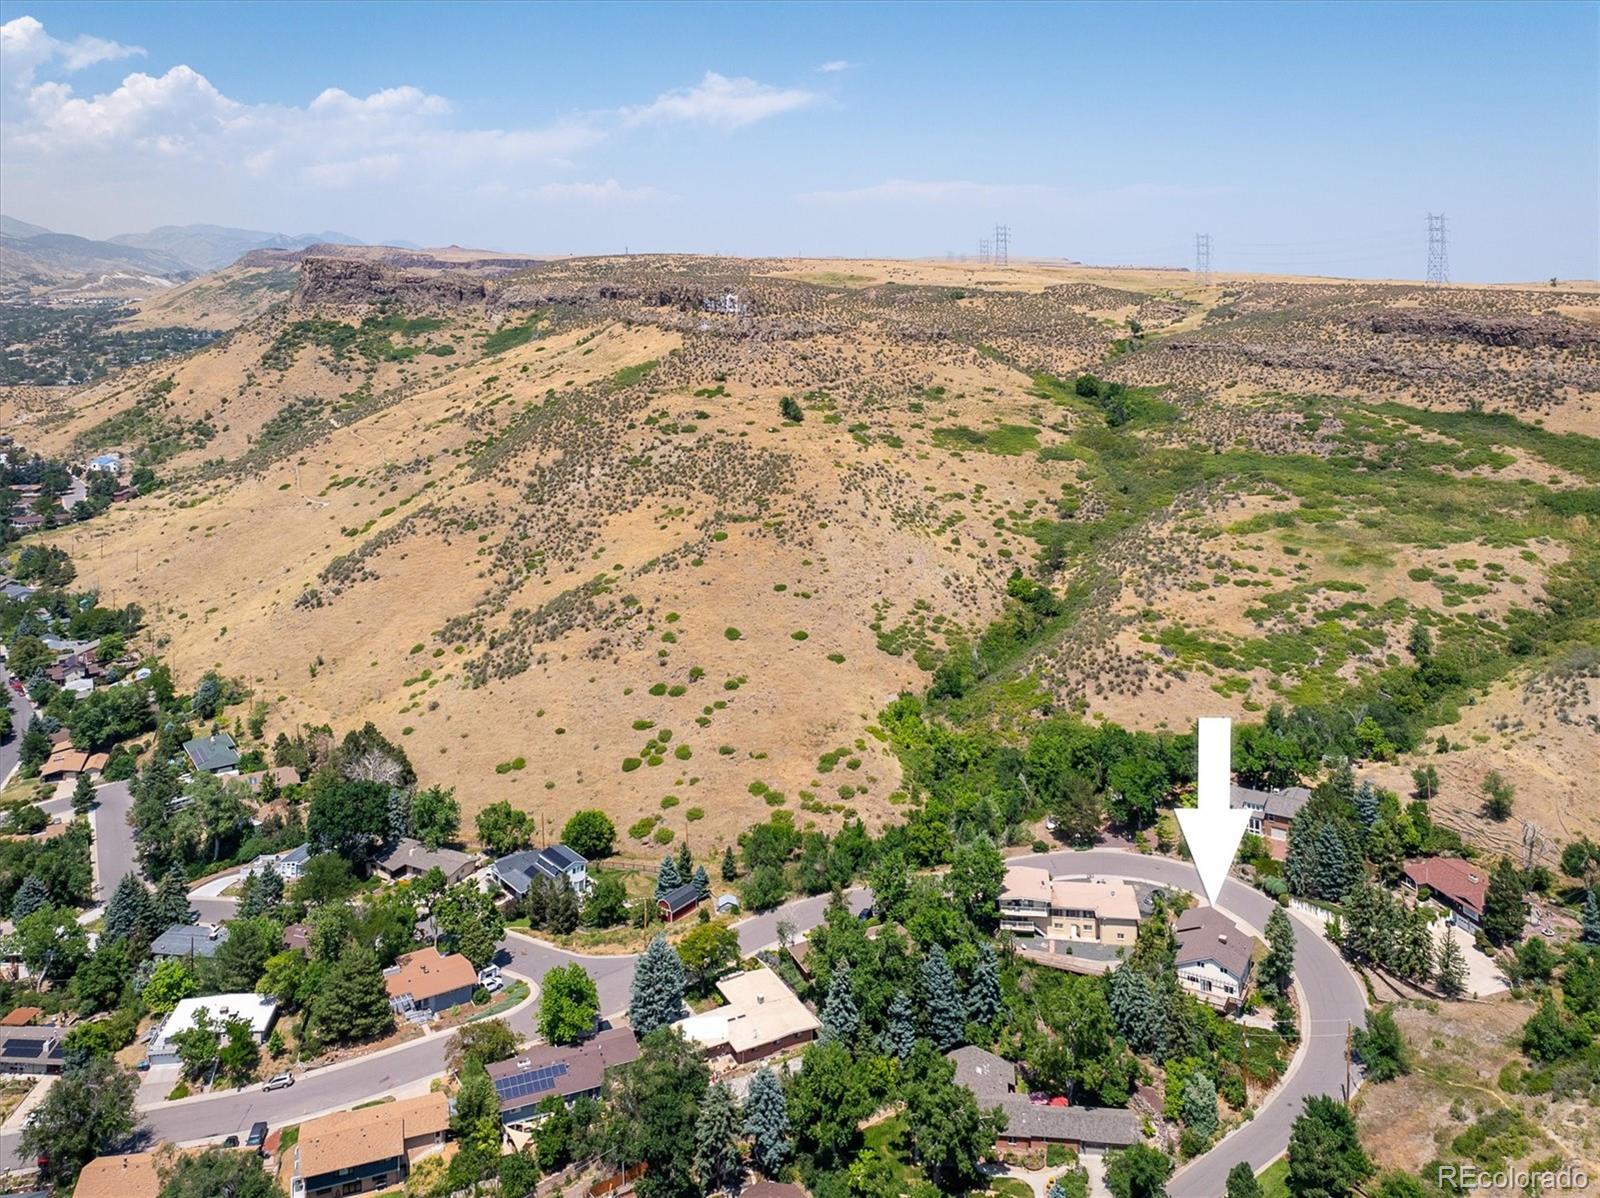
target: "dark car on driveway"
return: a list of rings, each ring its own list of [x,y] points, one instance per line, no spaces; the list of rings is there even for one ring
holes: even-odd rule
[[[257,1121],[251,1127],[245,1141],[245,1146],[264,1153],[264,1145],[268,1132],[268,1124],[263,1121]]]

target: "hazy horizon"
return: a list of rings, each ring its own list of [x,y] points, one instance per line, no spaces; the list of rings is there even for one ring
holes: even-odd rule
[[[1447,214],[1453,281],[1493,282],[1600,276],[1597,5],[1051,7],[410,6],[373,11],[347,5],[124,6],[0,2],[0,206],[9,216],[91,238],[196,222],[293,234],[333,229],[368,242],[466,246],[536,253],[698,252],[758,256],[921,258],[969,255],[994,223],[1011,225],[1013,257],[1119,266],[1190,267],[1196,232],[1210,232],[1216,271],[1414,279],[1425,273],[1425,213]]]

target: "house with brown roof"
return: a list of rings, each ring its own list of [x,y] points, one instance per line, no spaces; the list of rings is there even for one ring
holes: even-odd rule
[[[399,957],[395,965],[384,971],[385,981],[392,1008],[398,1013],[414,1019],[428,1019],[450,1008],[469,1002],[478,983],[477,974],[470,961],[460,954],[443,955],[433,946]]]
[[[39,777],[45,781],[74,780],[85,773],[92,779],[99,778],[110,758],[106,753],[88,753],[74,748],[68,743],[56,748],[40,769]]]
[[[331,1115],[302,1123],[292,1158],[291,1198],[323,1198],[364,1193],[399,1185],[407,1178],[412,1162],[443,1149],[450,1118],[448,1102],[444,1094],[435,1092],[419,1097]]]
[[[477,859],[473,854],[445,848],[431,850],[419,841],[411,838],[400,838],[385,850],[383,855],[374,864],[378,873],[387,880],[398,882],[422,877],[436,867],[440,870],[448,884],[453,884],[470,875],[476,867]]]
[[[1233,808],[1249,810],[1250,815],[1248,831],[1264,840],[1270,856],[1279,861],[1286,860],[1289,831],[1294,817],[1310,798],[1310,792],[1306,787],[1295,786],[1280,790],[1262,791],[1234,784],[1231,788],[1230,804]]]
[[[1238,1006],[1243,997],[1251,969],[1253,940],[1230,919],[1213,907],[1205,906],[1185,910],[1175,923],[1177,946],[1175,966],[1180,986],[1204,1001],[1225,1010]]]
[[[996,1138],[996,1150],[1003,1154],[1018,1155],[1047,1151],[1051,1144],[1065,1145],[1075,1151],[1126,1147],[1140,1139],[1140,1121],[1134,1113],[1127,1109],[1072,1106],[1064,1099],[1037,1101],[1025,1094],[1016,1093],[1016,1068],[1011,1062],[981,1048],[967,1046],[946,1054],[956,1064],[954,1082],[971,1090],[981,1108],[1000,1110],[1005,1116],[1005,1126]]]
[[[75,1198],[156,1198],[162,1185],[158,1170],[158,1154],[154,1152],[95,1157],[82,1168],[73,1192]]]
[[[631,1028],[609,1028],[574,1047],[547,1045],[531,1046],[514,1058],[489,1065],[487,1070],[499,1099],[502,1123],[524,1123],[534,1119],[539,1104],[554,1094],[569,1105],[581,1097],[598,1098],[607,1070],[636,1060],[639,1052],[637,1037]]]
[[[1013,933],[1037,936],[1048,940],[1130,946],[1136,941],[1140,910],[1133,884],[1121,878],[1053,878],[1045,868],[1013,865],[1006,870],[999,899],[1000,927]]]
[[[1452,857],[1434,857],[1406,861],[1402,881],[1406,887],[1421,896],[1424,888],[1449,913],[1450,921],[1474,935],[1481,927],[1488,886],[1488,871],[1472,862]]]

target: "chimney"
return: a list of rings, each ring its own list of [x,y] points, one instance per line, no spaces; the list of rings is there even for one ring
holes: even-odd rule
[[[1226,933],[1219,933],[1218,936],[1219,942],[1225,944],[1228,942],[1228,937]]]
[[[764,1004],[764,993],[758,992],[756,996],[756,1000],[759,1005]]]

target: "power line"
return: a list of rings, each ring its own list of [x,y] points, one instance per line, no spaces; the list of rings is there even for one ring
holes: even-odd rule
[[[990,239],[986,238],[980,238],[978,242],[978,259],[979,265],[985,266],[990,265],[992,258],[992,244]]]
[[[1196,233],[1195,238],[1195,273],[1201,285],[1209,285],[1211,281],[1211,235],[1207,233]]]
[[[1442,286],[1449,282],[1448,248],[1445,215],[1428,213],[1427,217],[1428,239],[1427,273],[1426,281],[1429,286]]]
[[[993,264],[999,266],[1007,266],[1009,261],[1009,250],[1011,231],[1009,225],[997,225],[994,230],[993,245]]]

